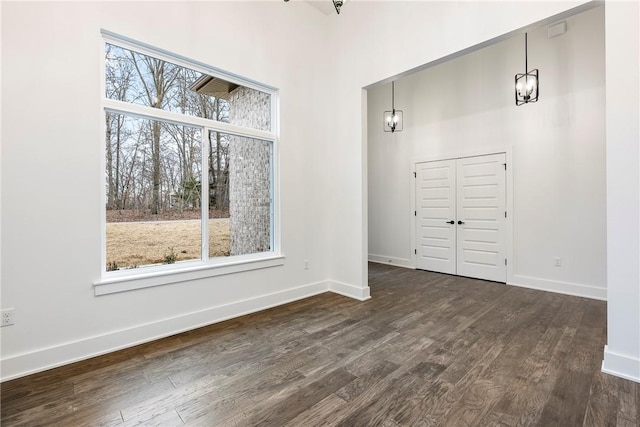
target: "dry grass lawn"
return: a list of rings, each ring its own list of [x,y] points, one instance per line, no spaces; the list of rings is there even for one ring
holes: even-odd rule
[[[201,224],[199,220],[181,220],[177,221],[139,222],[117,223],[106,223],[107,247],[107,266],[115,264],[121,269],[152,264],[164,263],[167,256],[171,254],[171,249],[177,256],[177,261],[200,259]],[[209,223],[209,253],[210,257],[229,255],[229,218],[211,219]]]

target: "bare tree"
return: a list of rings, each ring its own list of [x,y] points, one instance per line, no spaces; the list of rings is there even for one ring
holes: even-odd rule
[[[200,128],[180,125],[122,114],[107,112],[105,116],[106,132],[106,163],[107,209],[148,209],[153,214],[159,214],[164,207],[180,208],[200,206],[202,172],[202,143],[209,143],[209,151],[207,162],[209,207],[222,210],[228,209],[229,163],[229,135],[212,131],[205,142]],[[202,75],[201,73],[119,47],[107,44],[106,95],[111,99],[146,105],[150,107],[223,122],[229,122],[229,103],[225,100],[193,91],[191,87]],[[180,204],[173,203],[176,196]]]
[[[124,116],[117,114],[113,114],[108,112],[105,114],[106,138],[107,184],[108,184],[107,195],[107,200],[108,208],[113,209],[118,209],[122,208],[122,201],[120,197],[120,193],[121,143],[123,139],[123,132]],[[108,98],[117,100],[126,101],[131,87],[133,70],[128,61],[122,61],[117,52],[113,52],[118,48],[108,44],[106,46],[106,94]]]
[[[162,109],[166,97],[179,74],[180,67],[174,65],[158,59],[143,55],[134,52],[130,52],[132,61],[144,90],[146,97],[147,105],[155,108]],[[152,121],[152,179],[153,185],[151,207],[151,214],[158,214],[161,207],[160,199],[161,177],[160,147],[161,129],[161,123],[157,121]]]

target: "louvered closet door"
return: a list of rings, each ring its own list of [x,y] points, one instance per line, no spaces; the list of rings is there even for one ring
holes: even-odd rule
[[[451,274],[456,274],[456,244],[455,203],[456,185],[455,160],[420,163],[416,165],[416,214],[417,246],[416,250],[417,260],[416,268]]]
[[[457,218],[457,275],[502,282],[506,282],[506,239],[505,154],[496,154],[483,156],[457,159],[456,164],[457,186],[456,204]]]

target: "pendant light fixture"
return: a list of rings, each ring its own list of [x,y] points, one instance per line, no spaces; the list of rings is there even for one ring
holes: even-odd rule
[[[392,109],[389,111],[385,111],[383,117],[384,119],[383,128],[385,132],[399,132],[403,130],[403,110],[395,110],[395,94],[394,92],[395,88],[394,86],[396,82],[392,81]]]
[[[525,74],[515,74],[515,95],[516,107],[527,103],[537,102],[539,94],[539,74],[538,69],[528,71],[527,33],[525,33]]]
[[[340,9],[343,5],[343,0],[332,0],[333,2],[333,4],[336,10],[337,14],[340,14]]]

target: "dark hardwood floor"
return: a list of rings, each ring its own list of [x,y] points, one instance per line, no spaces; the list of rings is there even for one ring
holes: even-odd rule
[[[606,332],[606,306],[604,302],[413,270],[369,264],[369,277],[373,300],[360,302],[329,293],[143,345],[1,384],[1,420],[4,427],[17,425],[36,426],[184,426],[529,426],[639,426],[640,385],[599,372]]]

